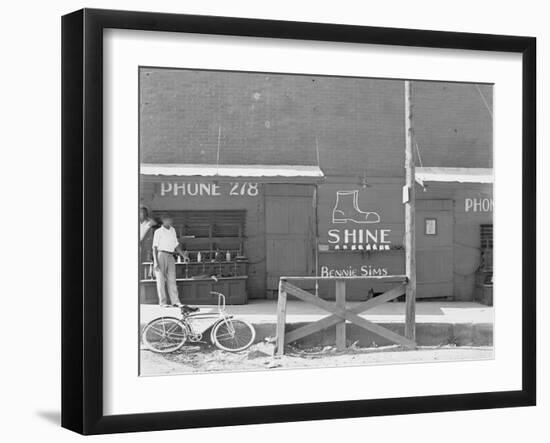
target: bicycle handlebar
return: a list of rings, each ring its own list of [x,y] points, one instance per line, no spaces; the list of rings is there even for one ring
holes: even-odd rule
[[[217,295],[218,297],[218,310],[224,310],[226,305],[225,298],[224,294],[215,291],[211,291],[209,292],[213,295]],[[211,275],[211,278],[215,281],[213,282],[217,282],[219,281],[216,275]]]
[[[226,303],[225,299],[225,295],[219,292],[214,291],[210,291],[211,294],[213,295],[217,295],[218,297],[218,309],[221,311],[225,309]]]

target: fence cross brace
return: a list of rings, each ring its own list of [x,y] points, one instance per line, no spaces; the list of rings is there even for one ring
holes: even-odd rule
[[[332,326],[336,324],[336,342],[338,349],[345,349],[345,325],[347,321],[372,332],[409,349],[413,349],[417,346],[415,342],[371,321],[359,316],[362,312],[403,295],[406,291],[406,282],[389,290],[377,297],[361,303],[349,309],[345,308],[345,280],[336,280],[336,303],[322,299],[296,286],[281,278],[279,285],[279,294],[277,314],[277,326],[276,355],[284,355],[284,345]],[[286,316],[286,303],[288,295],[292,295],[300,299],[323,309],[331,314],[315,322],[311,323],[289,332],[285,334]]]

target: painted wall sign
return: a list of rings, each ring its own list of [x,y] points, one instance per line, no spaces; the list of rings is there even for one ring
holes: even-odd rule
[[[465,198],[465,212],[492,212],[494,204],[492,198]]]
[[[158,194],[162,197],[168,196],[185,197],[215,197],[219,196],[226,197],[255,197],[259,195],[260,190],[259,183],[246,181],[242,182],[230,182],[226,183],[208,182],[161,182]]]
[[[344,223],[351,222],[361,224],[380,223],[380,215],[376,212],[362,211],[358,206],[358,190],[351,191],[337,191],[335,204],[332,215],[332,223]]]
[[[361,209],[358,200],[359,190],[336,190],[335,202],[332,212],[332,225],[345,225],[340,228],[339,226],[332,226],[328,230],[328,239],[329,247],[335,250],[347,250],[376,251],[389,250],[391,242],[389,241],[390,229],[379,229],[375,227],[366,227],[368,226],[380,223],[381,219],[379,212]]]
[[[342,230],[336,229],[330,229],[328,232],[328,241],[330,245],[333,245],[334,249],[351,250],[364,250],[368,251],[375,250],[390,250],[390,242],[388,238],[390,231],[389,229],[376,230],[362,229],[346,229]]]
[[[335,268],[327,266],[320,266],[321,274],[320,272],[321,277],[344,277],[367,276],[383,276],[388,275],[388,269],[384,267],[378,267],[370,265],[363,265],[358,267],[350,266],[339,268]]]

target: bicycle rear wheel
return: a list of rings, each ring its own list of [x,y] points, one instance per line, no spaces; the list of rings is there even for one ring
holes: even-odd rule
[[[152,321],[145,326],[142,332],[142,341],[148,350],[159,353],[168,353],[173,352],[181,348],[186,341],[187,337],[187,329],[184,323],[179,319],[172,317],[161,317]]]
[[[216,324],[212,332],[212,338],[215,345],[220,349],[231,352],[237,352],[245,350],[253,344],[256,334],[254,327],[249,323],[243,320],[233,319],[226,319]]]

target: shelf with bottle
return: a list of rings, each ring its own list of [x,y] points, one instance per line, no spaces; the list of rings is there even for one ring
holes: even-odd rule
[[[212,276],[197,276],[195,277],[180,277],[176,278],[176,282],[195,282],[208,281],[212,281]],[[227,280],[244,280],[248,279],[248,275],[239,275],[235,276],[231,276],[223,277],[216,276],[216,279],[224,281]],[[151,283],[156,282],[156,278],[149,278],[147,279],[141,279],[140,282],[143,283]]]
[[[185,261],[179,256],[179,261],[176,261],[176,275],[178,279],[196,279],[197,276],[203,276],[216,275],[222,277],[228,277],[247,276],[248,261],[244,256],[230,255],[231,261],[210,259],[212,260],[204,260],[201,256],[201,261]],[[154,265],[153,261],[142,262],[142,282],[151,281],[155,281]],[[243,258],[236,259],[238,256]]]
[[[214,262],[228,262],[237,261],[237,257],[242,257],[241,253],[241,249],[224,249],[217,248],[213,249],[208,249],[186,250],[185,253],[185,257],[179,257],[178,262],[183,263],[187,262],[191,263]]]
[[[247,262],[247,258],[241,255],[241,249],[230,249],[221,251],[217,251],[208,249],[203,249],[199,250],[191,250],[185,251],[188,256],[188,261],[178,255],[176,259],[176,265],[199,265],[205,263],[240,263]],[[149,265],[153,264],[151,257],[150,259],[142,262],[142,265]]]

